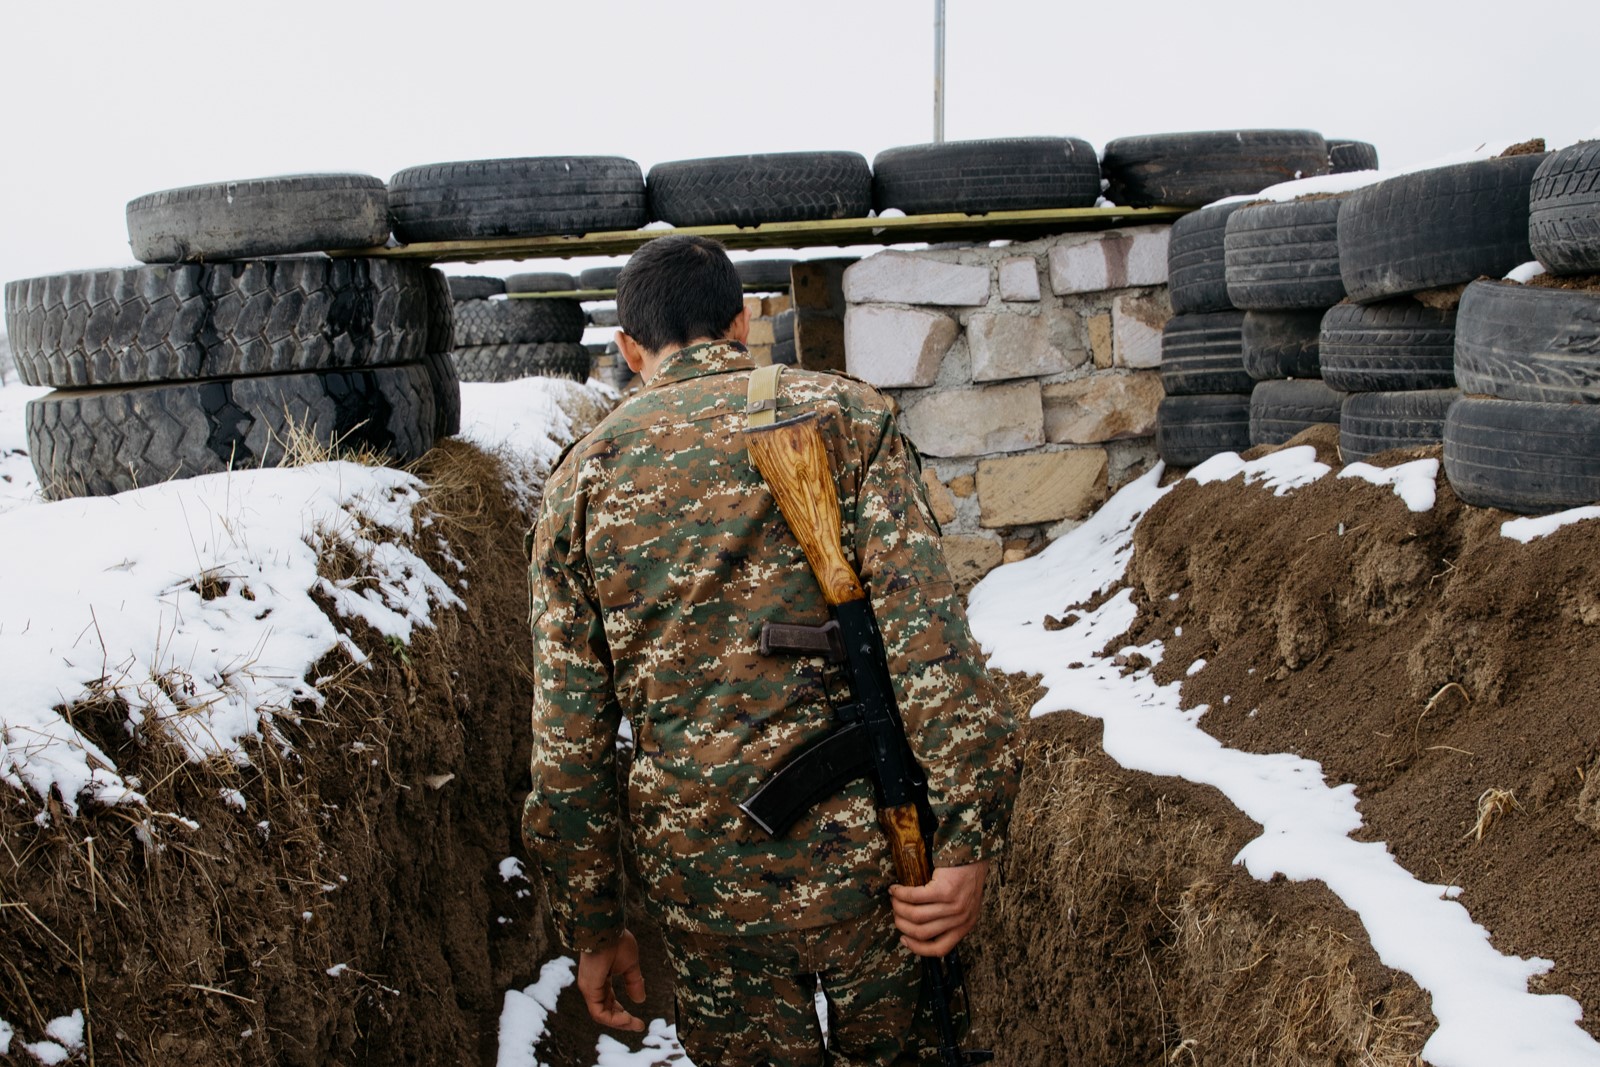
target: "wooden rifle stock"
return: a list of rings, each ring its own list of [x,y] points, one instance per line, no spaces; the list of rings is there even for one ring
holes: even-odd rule
[[[746,430],[748,451],[767,484],[793,534],[799,542],[830,606],[865,598],[866,593],[842,549],[842,519],[825,444],[813,413],[765,427]]]

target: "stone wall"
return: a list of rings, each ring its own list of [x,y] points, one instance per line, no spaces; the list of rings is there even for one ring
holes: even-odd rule
[[[1159,373],[1161,330],[1171,313],[1166,294],[1168,227],[1160,226],[1061,236],[995,247],[885,251],[863,259],[843,272],[846,371],[888,391],[902,408],[902,427],[923,454],[930,500],[944,531],[946,556],[959,583],[969,584],[1000,563],[1022,558],[1083,521],[1118,486],[1147,469],[1156,459],[1153,435],[1162,389]]]

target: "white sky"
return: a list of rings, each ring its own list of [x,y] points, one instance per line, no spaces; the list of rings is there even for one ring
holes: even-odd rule
[[[775,4],[714,0],[527,0],[494,4],[485,0],[275,0],[248,6],[184,0],[0,0],[0,86],[7,117],[0,177],[0,280],[129,262],[123,207],[134,195],[199,182],[305,171],[359,170],[385,178],[406,165],[516,155],[621,154],[641,162],[763,151],[848,148],[865,154],[931,139],[932,0],[812,0]],[[1285,0],[1154,0],[1117,4],[1038,0],[947,0],[947,138],[1056,134],[1083,136],[1098,147],[1121,134],[1291,125],[1375,142],[1386,166],[1416,162],[1498,138],[1545,136],[1556,146],[1600,128],[1591,76],[1600,2],[1576,0],[1513,4],[1483,0],[1351,0],[1332,6]],[[451,270],[509,271],[509,264]]]

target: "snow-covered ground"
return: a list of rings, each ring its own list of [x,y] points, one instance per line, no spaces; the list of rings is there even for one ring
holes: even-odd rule
[[[0,546],[0,676],[8,679],[7,700],[0,707],[0,781],[34,799],[42,823],[53,795],[70,818],[84,801],[124,806],[150,821],[182,815],[147,811],[137,782],[54,708],[112,691],[126,701],[133,726],[155,718],[194,760],[216,755],[247,762],[243,739],[276,739],[273,723],[297,700],[321,701],[312,666],[338,648],[358,663],[365,657],[313,602],[313,592],[328,596],[344,616],[359,617],[395,640],[406,641],[440,609],[460,609],[464,574],[436,572],[406,546],[430,534],[419,479],[402,471],[334,461],[293,469],[245,470],[150,486],[116,496],[44,502],[27,454],[24,414],[27,401],[46,392],[9,380],[0,386]],[[533,493],[562,448],[617,397],[606,386],[539,378],[500,384],[463,384],[463,437],[507,458],[513,491]],[[528,989],[507,992],[501,1063],[533,1065],[548,1008],[572,973],[572,960],[555,960]],[[42,1063],[65,1063],[83,1050],[83,1017],[75,1012],[53,1020],[42,1035],[25,1034],[0,1018],[0,1057],[19,1047]],[[596,1049],[596,1067],[640,1067],[681,1057],[670,1024],[655,1019],[643,1053],[633,1053],[608,1037]],[[316,575],[318,554],[337,542],[369,562],[361,581],[331,582]]]
[[[1264,829],[1236,858],[1256,879],[1322,880],[1361,919],[1382,962],[1410,974],[1429,995],[1439,1024],[1422,1051],[1434,1067],[1571,1067],[1600,1065],[1600,1046],[1577,1025],[1582,1009],[1568,996],[1530,994],[1527,980],[1550,969],[1551,961],[1500,955],[1457,900],[1460,888],[1423,882],[1402,868],[1381,843],[1357,842],[1350,835],[1362,825],[1353,785],[1326,782],[1319,764],[1290,754],[1258,755],[1225,748],[1199,727],[1207,707],[1181,708],[1179,683],[1157,685],[1149,668],[1129,675],[1100,650],[1128,629],[1137,612],[1126,589],[1059,632],[1044,627],[1044,617],[1110,588],[1122,577],[1132,553],[1132,534],[1139,520],[1163,494],[1159,468],[1126,487],[1087,522],[1033,558],[995,570],[974,589],[968,607],[973,630],[997,670],[1042,674],[1047,693],[1032,710],[1034,716],[1068,710],[1102,720],[1104,750],[1125,768],[1214,786]],[[1330,473],[1309,447],[1286,449],[1248,464],[1229,452],[1192,469],[1189,477],[1202,482],[1242,476],[1264,492],[1289,493]],[[1431,510],[1437,462],[1424,460],[1385,471],[1353,464],[1341,474],[1391,486],[1412,511]],[[1511,520],[1502,528],[1505,536],[1524,539],[1549,533],[1563,523],[1600,516],[1600,509],[1587,508],[1534,520]],[[1164,648],[1155,642],[1133,650],[1159,664]],[[1204,668],[1203,659],[1189,666],[1186,676]]]

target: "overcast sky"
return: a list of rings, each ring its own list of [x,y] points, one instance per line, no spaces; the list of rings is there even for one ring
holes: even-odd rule
[[[249,5],[166,0],[9,0],[0,5],[0,78],[6,118],[0,152],[0,280],[130,262],[123,208],[145,192],[201,182],[307,171],[358,170],[385,178],[410,164],[519,155],[621,154],[641,162],[764,151],[849,148],[866,154],[932,139],[933,0],[804,0],[782,3],[705,0],[523,0],[517,3],[423,0],[271,0]],[[947,139],[1049,134],[1081,136],[1099,147],[1119,135],[1199,129],[1294,126],[1375,142],[1386,165],[1413,163],[1492,140],[1545,136],[1558,146],[1600,130],[1600,91],[1594,86],[1600,0],[1357,0],[1317,5],[1296,0],[1141,0],[1137,3],[1024,0],[947,0]]]

